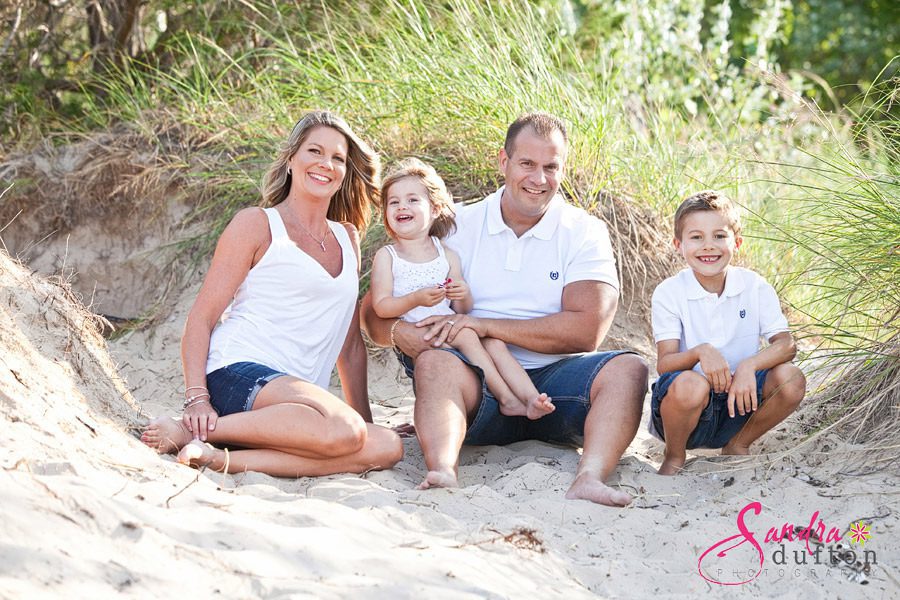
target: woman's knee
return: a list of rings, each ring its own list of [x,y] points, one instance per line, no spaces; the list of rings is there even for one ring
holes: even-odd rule
[[[326,422],[326,426],[321,436],[321,451],[326,455],[338,457],[353,454],[361,450],[367,442],[368,433],[366,424],[360,416],[352,410],[347,413],[333,416]]]
[[[695,410],[704,408],[709,401],[710,386],[708,380],[702,375],[694,371],[682,371],[675,379],[669,387],[664,400],[671,404],[675,404],[680,408],[686,410]]]
[[[368,424],[368,432],[367,445],[370,452],[369,462],[379,469],[387,469],[391,468],[399,462],[403,457],[404,450],[401,438],[397,433],[390,429],[371,424]]]

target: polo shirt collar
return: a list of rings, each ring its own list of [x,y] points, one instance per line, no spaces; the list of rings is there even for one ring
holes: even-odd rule
[[[745,289],[745,284],[742,276],[739,270],[731,266],[727,267],[725,286],[722,295],[723,297],[731,297],[739,295]],[[710,295],[710,292],[703,288],[690,268],[686,269],[686,292],[688,300],[697,300],[702,299]]]
[[[532,236],[544,240],[551,240],[560,222],[564,200],[558,192],[551,200],[547,210],[539,222],[526,232],[523,236]],[[488,203],[487,210],[487,225],[489,234],[494,235],[506,230],[511,230],[503,220],[501,210],[501,198],[506,186],[502,186],[484,201]]]

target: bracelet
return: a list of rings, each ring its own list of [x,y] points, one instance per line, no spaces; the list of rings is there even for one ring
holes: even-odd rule
[[[207,398],[201,398],[203,397],[195,399],[191,402],[187,403],[183,406],[183,410],[186,410],[194,405],[201,403],[210,403],[209,399]]]
[[[401,319],[397,319],[392,325],[390,329],[390,343],[393,348],[396,348],[395,335],[395,331],[397,327],[401,321]]]
[[[208,392],[208,389],[204,386],[190,386],[185,389],[183,393],[186,394],[191,390],[197,389],[202,390]]]
[[[198,400],[204,398],[208,399],[212,396],[207,392],[187,397],[183,403],[183,408],[187,408],[190,405],[194,403]]]

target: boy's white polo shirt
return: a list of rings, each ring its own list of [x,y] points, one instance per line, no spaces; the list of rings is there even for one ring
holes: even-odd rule
[[[679,353],[704,343],[709,343],[720,351],[733,372],[741,361],[759,352],[761,338],[768,340],[774,335],[788,330],[788,325],[773,287],[753,271],[740,267],[728,266],[725,287],[721,296],[708,292],[700,285],[691,269],[685,269],[658,285],[652,296],[652,327],[655,341],[679,339]],[[703,374],[699,361],[694,370]]]
[[[500,206],[503,187],[480,202],[457,208],[457,230],[445,243],[460,255],[463,275],[471,289],[474,299],[474,308],[471,313],[474,317],[523,319],[540,317],[560,312],[563,288],[570,283],[583,280],[602,281],[619,290],[615,261],[606,225],[580,208],[570,205],[559,194],[553,198],[545,214],[537,224],[519,237],[503,222]],[[526,368],[537,368],[553,363],[569,355],[545,355],[509,345],[511,353]]]

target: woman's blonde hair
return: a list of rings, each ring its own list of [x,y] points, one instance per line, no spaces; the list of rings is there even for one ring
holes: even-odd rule
[[[431,225],[429,235],[442,239],[455,231],[456,227],[452,198],[447,190],[444,182],[433,167],[416,158],[407,158],[399,163],[384,179],[381,188],[382,217],[386,233],[395,239],[395,234],[387,221],[387,201],[389,189],[393,184],[407,177],[414,177],[420,180],[426,189],[429,201],[432,207],[437,209],[438,213]]]
[[[352,223],[363,235],[371,219],[373,208],[378,206],[380,163],[379,157],[370,146],[358,137],[343,119],[327,111],[314,111],[305,115],[295,126],[263,178],[261,207],[273,207],[286,199],[290,190],[292,178],[288,163],[314,128],[323,126],[332,128],[345,136],[348,146],[347,171],[340,188],[331,199],[327,214],[328,220]]]

